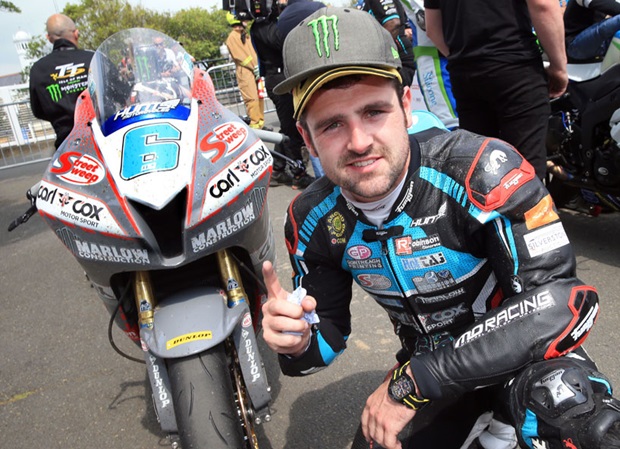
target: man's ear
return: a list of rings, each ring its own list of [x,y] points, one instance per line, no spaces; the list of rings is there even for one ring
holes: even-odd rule
[[[315,150],[313,144],[313,142],[309,134],[299,121],[297,121],[296,126],[300,134],[303,139],[306,146],[311,155],[315,157],[319,157],[317,152]]]
[[[411,90],[409,86],[405,86],[403,91],[403,95],[402,99],[403,107],[405,113],[406,123],[407,128],[412,127],[413,121],[411,111],[412,98],[412,94]]]
[[[53,41],[49,34],[50,33],[46,33],[47,40],[52,44],[53,44]]]

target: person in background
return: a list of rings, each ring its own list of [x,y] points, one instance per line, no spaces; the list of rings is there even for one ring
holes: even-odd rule
[[[615,0],[569,0],[564,13],[564,20],[567,54],[570,59],[577,61],[589,60],[599,57],[604,57],[613,37],[620,29],[620,4]]]
[[[264,100],[258,96],[257,81],[260,76],[259,71],[258,59],[250,37],[246,31],[246,25],[251,18],[246,11],[239,11],[237,16],[230,12],[227,13],[227,20],[232,29],[227,38],[225,44],[236,67],[236,78],[245,106],[250,121],[249,126],[256,129],[263,129],[265,124],[264,119]]]
[[[277,22],[277,28],[283,42],[292,29],[308,16],[317,10],[325,6],[324,4],[318,1],[308,0],[289,0],[286,7],[281,13]],[[318,178],[324,175],[324,171],[322,167],[319,159],[311,154],[308,157],[312,165],[315,176]],[[289,119],[291,124],[295,123],[295,119]],[[304,145],[303,149],[307,151]]]
[[[165,47],[164,41],[164,37],[157,37],[152,41],[155,47],[157,58],[157,64],[161,77],[174,77],[178,75],[181,69],[176,56],[172,49]]]
[[[453,94],[449,73],[447,69],[447,58],[438,51],[435,45],[426,33],[425,13],[422,0],[403,0],[402,2],[413,31],[412,40],[417,80],[424,101],[427,109],[441,120],[444,125],[450,130],[458,128],[459,124],[456,108],[456,101]]]
[[[284,79],[282,53],[282,47],[283,41],[276,25],[280,11],[284,10],[286,3],[273,3],[271,11],[253,11],[255,19],[250,30],[250,34],[259,60],[260,74],[264,77],[267,94],[274,104],[281,128],[280,132],[288,137],[289,141],[276,146],[275,150],[296,162],[299,166],[290,174],[285,162],[281,158],[275,157],[271,185],[289,185],[298,190],[306,188],[315,179],[307,173],[303,160],[302,149],[304,142],[296,127],[296,122],[293,117],[293,107],[292,96],[288,93],[279,96],[273,92],[273,88]]]
[[[357,7],[369,13],[392,35],[397,47],[402,66],[401,71],[403,85],[411,86],[415,75],[415,63],[412,42],[412,31],[408,26],[407,17],[403,5],[400,0],[360,0]]]
[[[94,52],[78,48],[79,32],[73,20],[64,14],[54,14],[48,18],[46,23],[47,39],[53,46],[52,52],[35,62],[31,68],[29,78],[30,104],[34,117],[51,122],[56,134],[55,147],[57,150],[73,128],[76,102],[78,97],[88,84],[88,71]]]
[[[550,109],[549,98],[562,95],[568,83],[562,12],[558,0],[424,0],[427,33],[440,52],[448,58],[448,66],[459,119],[460,127],[486,136],[498,137],[516,147],[535,168],[537,176],[542,179],[546,176],[546,138]],[[549,64],[545,70],[537,38],[548,56]]]
[[[375,302],[387,312],[402,347],[396,357],[399,363],[367,400],[353,448],[420,449],[493,448],[561,448],[592,449],[616,447],[620,439],[620,402],[612,397],[612,386],[581,347],[599,314],[598,292],[577,278],[574,253],[552,200],[533,168],[510,144],[459,129],[449,132],[434,127],[409,135],[411,87],[402,85],[398,55],[391,35],[366,13],[352,8],[326,7],[314,13],[288,35],[283,48],[286,80],[275,88],[276,93],[292,92],[299,130],[310,151],[319,156],[326,173],[290,203],[284,228],[297,299],[282,287],[270,262],[262,266],[269,297],[263,306],[263,339],[279,356],[281,371],[288,376],[305,376],[327,367],[345,350],[351,334],[352,282],[364,289],[363,301]],[[402,443],[397,436],[407,425],[409,435]]]

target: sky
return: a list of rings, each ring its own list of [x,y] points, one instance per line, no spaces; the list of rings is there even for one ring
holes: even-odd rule
[[[0,76],[20,72],[21,68],[12,37],[20,30],[28,32],[32,36],[45,35],[45,23],[48,17],[57,12],[61,12],[67,3],[79,4],[79,0],[12,0],[14,4],[22,10],[22,14],[0,12]],[[210,10],[214,6],[220,7],[222,0],[129,0],[130,4],[137,5],[141,4],[146,8],[162,12],[167,11],[173,12],[194,7],[202,7]]]

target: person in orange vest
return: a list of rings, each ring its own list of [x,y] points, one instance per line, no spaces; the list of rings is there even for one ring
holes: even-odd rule
[[[261,130],[264,126],[264,100],[258,96],[257,81],[259,77],[259,72],[258,59],[249,35],[246,31],[246,25],[250,18],[249,14],[245,11],[239,11],[236,16],[230,12],[227,13],[227,20],[232,29],[225,42],[225,44],[236,66],[236,74],[238,86],[240,90],[250,122],[250,127]]]

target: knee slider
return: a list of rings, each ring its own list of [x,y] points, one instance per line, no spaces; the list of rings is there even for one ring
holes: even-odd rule
[[[510,389],[518,399],[512,403],[512,410],[519,416],[519,438],[530,448],[532,440],[543,440],[549,443],[548,447],[600,448],[603,440],[610,431],[620,431],[620,402],[611,397],[611,387],[609,381],[599,373],[569,358],[562,358],[537,363],[532,365],[518,375]]]
[[[567,420],[591,411],[594,407],[593,392],[592,386],[584,369],[577,365],[554,360],[546,363],[532,365],[531,373],[525,385],[524,392],[525,405],[529,408],[541,419],[553,425],[558,425]]]

